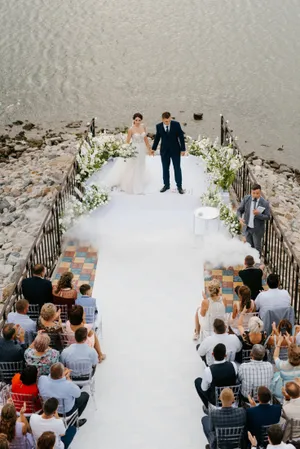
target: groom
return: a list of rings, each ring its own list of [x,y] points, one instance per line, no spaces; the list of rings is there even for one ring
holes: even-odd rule
[[[170,175],[169,170],[171,159],[174,169],[175,179],[179,193],[184,195],[184,191],[182,187],[182,176],[180,164],[181,160],[181,155],[185,156],[185,147],[184,134],[178,121],[171,120],[171,114],[165,111],[162,115],[162,122],[156,125],[156,134],[152,149],[152,155],[156,149],[161,139],[161,145],[160,150],[163,173],[163,179],[164,185],[160,192],[165,192],[170,189]]]

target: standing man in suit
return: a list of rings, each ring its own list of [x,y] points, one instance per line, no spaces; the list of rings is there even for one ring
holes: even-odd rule
[[[23,295],[27,301],[31,304],[39,304],[41,308],[45,303],[53,303],[52,290],[52,284],[50,280],[45,279],[46,271],[45,266],[41,264],[36,264],[32,270],[33,276],[30,278],[23,279],[22,284],[22,289]]]
[[[184,134],[178,121],[171,120],[171,114],[165,111],[162,115],[162,122],[156,125],[156,134],[152,149],[152,155],[156,149],[161,139],[161,145],[160,150],[163,173],[163,179],[164,185],[160,192],[165,192],[170,189],[170,175],[169,170],[171,159],[173,165],[176,185],[179,193],[184,195],[184,191],[182,187],[182,174],[180,164],[181,160],[181,156],[184,156],[186,151],[185,147]]]
[[[245,226],[245,231],[246,241],[254,248],[258,251],[261,257],[262,238],[263,239],[265,227],[265,221],[270,220],[270,210],[269,203],[261,195],[261,186],[258,184],[254,184],[251,191],[251,195],[246,195],[243,199],[237,211],[237,215],[242,226]]]

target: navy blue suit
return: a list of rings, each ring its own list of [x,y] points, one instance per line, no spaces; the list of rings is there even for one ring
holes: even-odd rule
[[[279,422],[281,414],[281,406],[276,404],[275,405],[267,404],[259,404],[258,406],[249,408],[246,410],[247,422],[247,430],[251,432],[254,437],[255,435],[259,442],[261,435],[261,426],[265,426],[275,424]]]
[[[184,152],[185,150],[184,134],[179,123],[179,122],[172,120],[169,126],[169,130],[168,134],[165,130],[163,122],[156,125],[156,134],[152,148],[155,152],[160,141],[161,141],[161,145],[160,149],[161,159],[163,171],[163,176],[164,186],[170,188],[170,175],[169,171],[171,159],[173,164],[175,179],[178,188],[182,188],[182,176],[180,164],[181,160],[181,152]]]

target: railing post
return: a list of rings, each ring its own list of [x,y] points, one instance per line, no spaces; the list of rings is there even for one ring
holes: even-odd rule
[[[221,130],[220,141],[222,147],[224,144],[224,118],[222,114],[221,115]]]
[[[61,239],[59,221],[59,208],[58,206],[60,198],[61,195],[59,193],[58,199],[55,203],[55,224],[57,232],[56,231],[57,237],[57,244],[58,254],[60,254],[61,250]]]

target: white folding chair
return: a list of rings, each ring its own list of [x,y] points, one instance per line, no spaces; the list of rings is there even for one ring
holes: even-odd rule
[[[218,449],[230,448],[231,449],[240,449],[242,448],[243,438],[245,430],[245,429],[244,425],[240,427],[236,427],[216,428],[216,432],[217,446]]]
[[[80,387],[88,386],[94,403],[95,408],[97,411],[97,407],[95,395],[95,378],[94,374],[96,369],[97,368],[92,366],[90,360],[84,360],[76,362],[70,362],[66,363],[66,367],[71,370],[71,378],[74,383]]]

